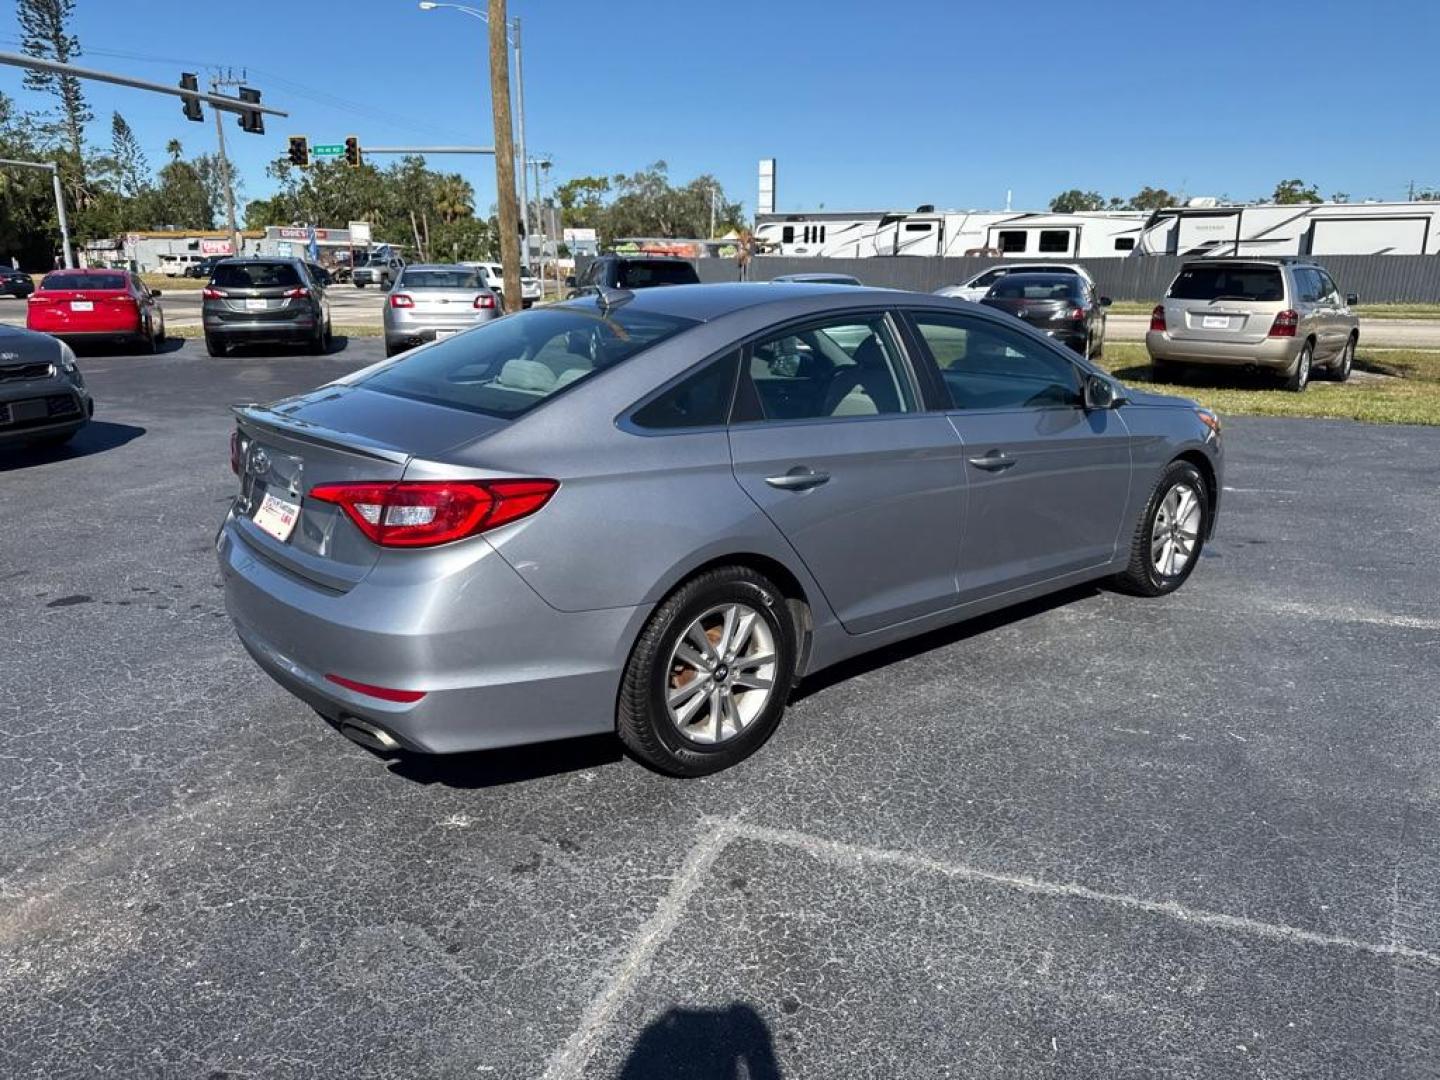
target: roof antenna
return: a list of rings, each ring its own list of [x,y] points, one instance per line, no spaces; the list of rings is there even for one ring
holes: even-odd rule
[[[597,302],[602,314],[606,314],[634,298],[634,293],[628,289],[614,288],[604,285],[596,285]]]

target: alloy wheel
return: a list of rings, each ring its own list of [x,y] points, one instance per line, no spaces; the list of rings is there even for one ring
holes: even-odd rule
[[[776,661],[775,639],[769,624],[755,609],[741,603],[726,603],[704,612],[685,629],[671,650],[665,692],[666,704],[671,722],[679,733],[692,742],[711,745],[727,742],[740,734],[763,713],[773,692]]]
[[[1202,510],[1198,492],[1190,484],[1181,482],[1175,485],[1167,492],[1156,512],[1151,538],[1151,561],[1157,573],[1163,577],[1174,577],[1183,572],[1193,556],[1198,544]]]

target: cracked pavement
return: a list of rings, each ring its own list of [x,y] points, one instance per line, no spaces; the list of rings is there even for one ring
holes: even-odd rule
[[[230,493],[227,404],[294,392],[379,358],[375,340],[357,340],[327,358],[252,355],[211,361],[191,342],[158,357],[82,356],[98,419],[69,452],[0,454],[0,1076],[11,1077],[1119,1077],[1416,1078],[1440,1076],[1440,585],[1440,431],[1316,421],[1230,420],[1221,532],[1185,589],[1155,602],[1083,587],[884,651],[808,681],[773,740],[743,767],[699,782],[664,780],[623,759],[609,738],[452,758],[384,761],[349,743],[259,673],[232,636],[218,590],[211,538]]]

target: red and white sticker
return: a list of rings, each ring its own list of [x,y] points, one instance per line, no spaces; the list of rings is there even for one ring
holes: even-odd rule
[[[280,498],[272,493],[266,493],[253,519],[255,524],[261,529],[282,542],[286,541],[293,531],[301,509],[299,505]]]

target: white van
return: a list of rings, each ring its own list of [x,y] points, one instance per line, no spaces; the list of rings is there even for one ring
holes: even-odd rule
[[[167,277],[182,277],[187,268],[199,263],[205,256],[197,253],[164,253],[159,256],[160,272]]]

